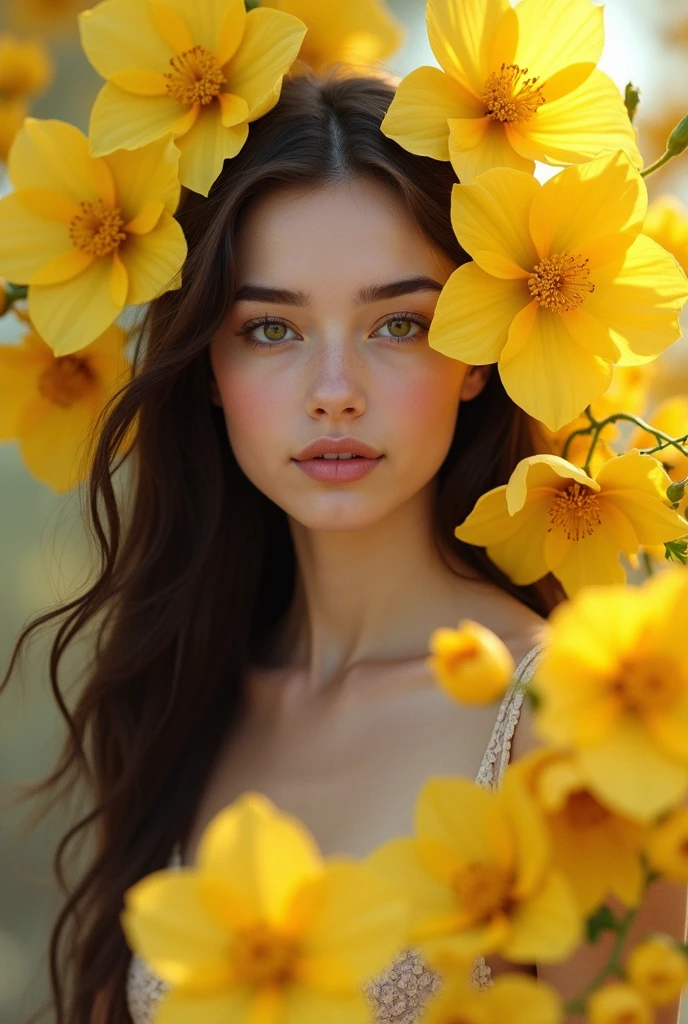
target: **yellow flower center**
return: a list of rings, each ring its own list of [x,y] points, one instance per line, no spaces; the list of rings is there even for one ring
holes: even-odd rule
[[[594,292],[595,286],[589,279],[588,258],[584,259],[579,256],[563,253],[543,258],[535,267],[528,280],[528,285],[531,295],[545,308],[557,313],[568,312],[581,306],[588,295]]]
[[[63,408],[69,408],[86,395],[95,382],[96,378],[87,361],[74,355],[68,355],[61,357],[57,357],[51,366],[42,372],[38,380],[38,389],[41,395],[52,403]]]
[[[85,201],[80,203],[81,212],[73,217],[69,226],[69,234],[74,247],[97,257],[106,256],[117,250],[127,236],[123,229],[125,222],[118,207],[110,205],[100,198],[94,201]]]
[[[169,59],[173,70],[163,75],[167,80],[166,89],[169,96],[181,104],[188,106],[198,104],[207,105],[218,95],[226,79],[214,55],[203,47],[198,45]]]
[[[487,77],[483,94],[483,99],[487,116],[495,121],[512,123],[530,120],[545,101],[540,88],[536,86],[537,77],[525,78],[529,69],[513,64],[507,65],[503,63],[499,72],[491,72]]]
[[[566,817],[574,828],[586,829],[596,827],[609,818],[609,812],[590,794],[584,790],[570,794],[566,804]]]
[[[481,863],[467,864],[454,878],[453,888],[461,909],[467,916],[471,924],[477,924],[488,919],[499,910],[506,910],[511,880],[510,875],[496,865]]]
[[[294,940],[290,937],[281,935],[264,923],[258,923],[240,932],[237,937],[237,949],[235,963],[239,975],[245,983],[255,986],[282,985],[289,981],[293,974],[297,952]]]
[[[612,683],[612,691],[622,699],[627,708],[637,712],[669,711],[674,705],[684,690],[677,666],[668,660],[655,656],[650,660],[622,665],[619,673]]]
[[[548,512],[551,524],[548,531],[558,528],[562,529],[568,539],[576,541],[593,534],[602,523],[600,502],[597,494],[578,482],[574,482],[565,489],[558,492],[554,498]]]

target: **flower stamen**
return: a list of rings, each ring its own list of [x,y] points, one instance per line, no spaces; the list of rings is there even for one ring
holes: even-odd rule
[[[214,55],[202,46],[197,45],[170,59],[173,71],[163,74],[167,80],[166,87],[167,94],[182,105],[191,107],[196,104],[207,105],[220,93],[222,85],[227,81]]]
[[[675,665],[656,657],[649,661],[641,661],[622,664],[617,675],[612,682],[612,690],[623,702],[628,709],[638,712],[647,712],[668,711],[675,706],[677,699],[683,694],[683,687],[677,673]]]
[[[37,386],[40,394],[50,402],[62,408],[69,408],[84,397],[96,382],[96,378],[87,361],[74,355],[68,355],[60,357],[56,357],[52,365],[43,371],[39,377]]]
[[[282,985],[286,983],[292,978],[297,954],[296,945],[292,938],[280,934],[266,924],[259,922],[252,926],[244,929],[238,933],[236,953],[234,961],[238,975],[245,983],[253,986]]]
[[[574,482],[565,489],[557,492],[549,509],[550,526],[547,532],[551,532],[556,528],[561,528],[566,535],[567,539],[577,541],[587,536],[591,536],[602,523],[599,497],[579,482]]]
[[[112,206],[101,199],[93,201],[84,201],[79,204],[81,212],[73,217],[69,226],[70,239],[76,248],[97,257],[108,256],[117,249],[127,236],[123,229],[125,222],[118,207]]]
[[[536,86],[538,77],[526,78],[528,69],[514,64],[507,65],[503,63],[499,72],[491,72],[487,77],[483,94],[486,115],[494,121],[513,123],[530,120],[545,101],[541,88]]]
[[[595,286],[589,279],[588,259],[575,255],[564,253],[545,257],[537,264],[528,280],[528,285],[531,295],[545,308],[557,313],[568,312],[581,306],[588,295],[594,292]]]
[[[453,888],[461,909],[465,914],[468,922],[473,925],[486,921],[496,913],[507,908],[511,878],[503,869],[493,864],[477,863],[469,863],[454,877]]]

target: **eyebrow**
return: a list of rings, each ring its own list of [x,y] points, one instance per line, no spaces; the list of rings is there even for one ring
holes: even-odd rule
[[[443,286],[437,281],[427,276],[417,276],[382,285],[366,286],[360,290],[354,301],[356,305],[363,305],[394,298],[420,291],[440,292]],[[244,284],[235,292],[234,301],[255,301],[302,307],[309,305],[310,298],[305,292],[251,284]]]

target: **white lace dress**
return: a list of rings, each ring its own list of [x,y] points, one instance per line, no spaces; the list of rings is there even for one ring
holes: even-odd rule
[[[381,975],[370,980],[364,988],[371,1003],[376,1024],[417,1024],[430,995],[442,985],[441,977],[425,962],[418,949],[407,949],[400,954]],[[514,679],[501,704],[492,735],[475,781],[489,790],[498,788],[510,759],[511,742],[520,714],[526,688],[536,667],[542,647],[535,647],[518,666]],[[156,1006],[169,986],[150,971],[136,953],[131,959],[127,977],[127,1001],[133,1024],[154,1024]],[[482,957],[475,962],[473,981],[478,988],[490,985],[490,968]],[[175,844],[168,867],[181,866],[181,844]]]

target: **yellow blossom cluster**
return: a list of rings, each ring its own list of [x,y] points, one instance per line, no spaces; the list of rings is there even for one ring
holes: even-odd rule
[[[27,113],[30,100],[44,91],[52,79],[53,71],[52,63],[43,45],[35,40],[23,40],[8,34],[0,34],[0,161],[5,162],[12,143]]]

